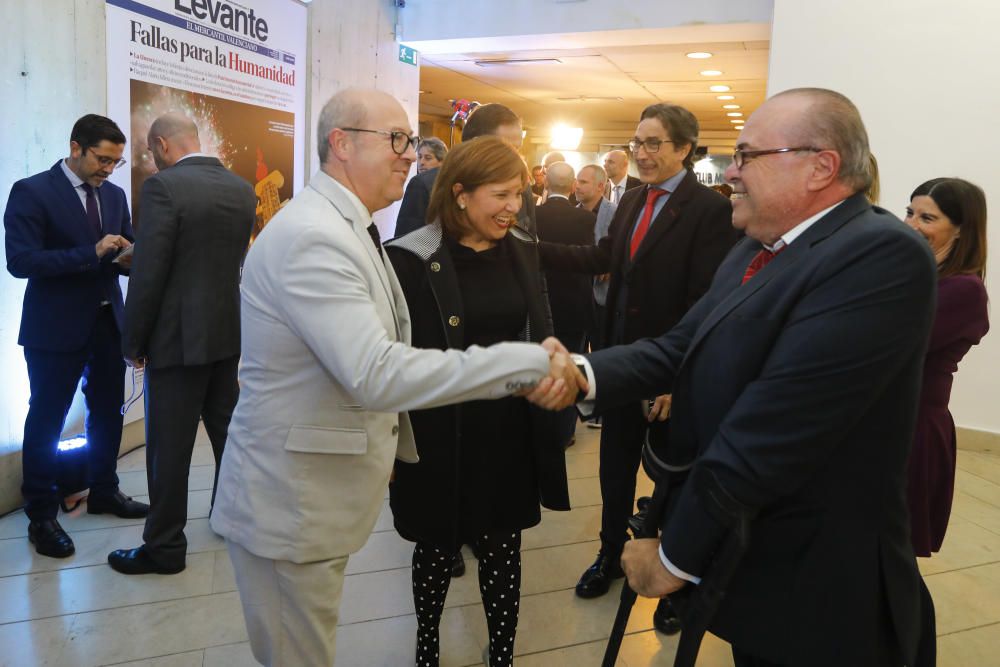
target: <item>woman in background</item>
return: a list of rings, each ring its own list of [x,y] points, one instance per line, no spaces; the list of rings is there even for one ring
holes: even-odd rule
[[[447,148],[443,141],[435,137],[429,137],[421,140],[417,149],[418,162],[417,169],[417,173],[420,174],[440,166],[448,152]]]
[[[541,411],[517,396],[409,412],[420,459],[415,465],[397,461],[389,498],[398,534],[415,543],[412,582],[418,626],[416,664],[421,667],[439,665],[439,625],[453,569],[462,543],[472,544],[479,556],[479,585],[489,631],[488,664],[492,667],[511,666],[518,615],[521,572],[521,530],[540,523],[540,503],[551,509],[569,510],[565,460],[556,413]],[[412,345],[425,348],[458,349],[504,341],[541,341],[552,334],[535,242],[513,230],[528,181],[528,171],[516,148],[492,135],[464,142],[450,152],[437,174],[428,209],[430,223],[388,244],[387,251],[405,295],[412,324]]]
[[[953,418],[948,407],[954,375],[962,358],[988,332],[987,295],[984,283],[986,259],[986,201],[982,188],[958,178],[937,178],[926,182],[913,191],[904,221],[926,238],[937,261],[939,276],[937,310],[926,355],[915,437],[909,461],[908,501],[911,517],[911,540],[917,556],[928,557],[939,550],[943,542],[952,506],[956,461],[956,436]]]

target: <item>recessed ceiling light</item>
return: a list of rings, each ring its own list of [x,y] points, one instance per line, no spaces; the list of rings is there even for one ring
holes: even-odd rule
[[[722,100],[734,100],[736,96],[730,95],[720,95],[715,99]]]
[[[686,54],[686,57],[693,59],[704,59],[711,58],[713,54],[708,52],[690,52]]]
[[[582,138],[583,129],[578,127],[570,127],[560,124],[558,124],[551,129],[551,147],[557,150],[567,150],[574,151],[578,148]]]
[[[730,119],[730,122],[733,123],[737,124],[741,124],[745,122],[743,119]]]
[[[732,89],[726,85],[713,85],[708,89],[712,92],[728,92]]]
[[[740,131],[744,129],[744,126],[740,125],[736,126],[735,125],[733,129],[737,130],[741,130]]]
[[[722,106],[722,108],[727,109],[741,109],[740,105],[734,104],[727,104]]]
[[[699,73],[703,76],[721,76],[724,72],[717,70],[704,70]]]
[[[730,117],[741,117],[743,116],[742,112],[728,112],[726,115]]]

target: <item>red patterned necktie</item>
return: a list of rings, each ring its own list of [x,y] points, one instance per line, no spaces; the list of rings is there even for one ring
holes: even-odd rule
[[[636,228],[633,233],[630,246],[630,259],[634,257],[649,228],[653,215],[654,208],[656,200],[661,196],[667,194],[667,191],[659,188],[649,188],[647,192],[647,197],[642,216]]]
[[[774,257],[785,249],[788,245],[784,245],[775,252],[763,248],[753,257],[744,274],[741,284],[745,283],[772,260]]]

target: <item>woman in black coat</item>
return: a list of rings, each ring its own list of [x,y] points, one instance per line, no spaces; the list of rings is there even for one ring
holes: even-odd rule
[[[406,539],[416,542],[413,558],[413,586],[418,625],[416,665],[438,665],[438,628],[454,563],[462,543],[472,544],[479,555],[480,588],[490,634],[489,665],[511,665],[519,605],[521,530],[540,523],[540,504],[556,510],[569,510],[564,454],[555,415],[532,407],[523,398],[509,397],[493,401],[477,401],[410,413],[420,459],[416,464],[397,462],[390,495],[396,530]],[[412,344],[417,347],[447,349],[520,340],[538,342],[551,335],[551,324],[534,242],[514,227],[529,172],[514,147],[495,137],[483,137],[461,144],[448,155],[437,176],[427,215],[434,222],[391,243],[386,249],[405,293],[412,325]]]

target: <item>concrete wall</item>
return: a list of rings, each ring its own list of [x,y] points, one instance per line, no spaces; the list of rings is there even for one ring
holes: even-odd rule
[[[1000,42],[990,36],[986,26],[1000,25],[1000,4],[973,0],[954,0],[945,6],[931,0],[843,0],[823,3],[794,0],[775,0],[769,83],[769,94],[797,86],[819,86],[835,89],[849,96],[859,107],[881,168],[882,205],[902,217],[911,191],[921,182],[936,176],[958,176],[976,183],[985,189],[992,218],[988,233],[992,256],[988,265],[987,287],[995,291],[1000,279],[997,257],[1000,247],[1000,163],[997,159],[994,116],[1000,105],[1000,89],[991,70],[1000,59]],[[1000,336],[994,331],[964,359],[957,375],[950,407],[959,426],[1000,434],[1000,412],[997,408],[997,384],[1000,377]]]
[[[0,144],[5,152],[0,164],[0,207],[4,209],[12,182],[47,168],[68,153],[69,133],[75,119],[86,113],[107,113],[106,87],[105,10],[104,0],[1,0],[4,21],[0,21],[0,91],[6,110],[0,128]],[[419,76],[418,68],[398,61],[394,30],[397,15],[392,0],[315,0],[309,7],[310,95],[307,102],[307,125],[310,135],[307,154],[307,172],[316,170],[315,118],[326,99],[337,90],[350,86],[376,87],[400,98],[416,129]],[[20,445],[29,392],[23,356],[17,338],[25,281],[12,278],[6,271],[0,271],[0,513],[20,504]],[[384,234],[392,234],[395,211],[387,211],[376,218]],[[138,424],[126,430],[126,445],[141,442],[141,429]]]

